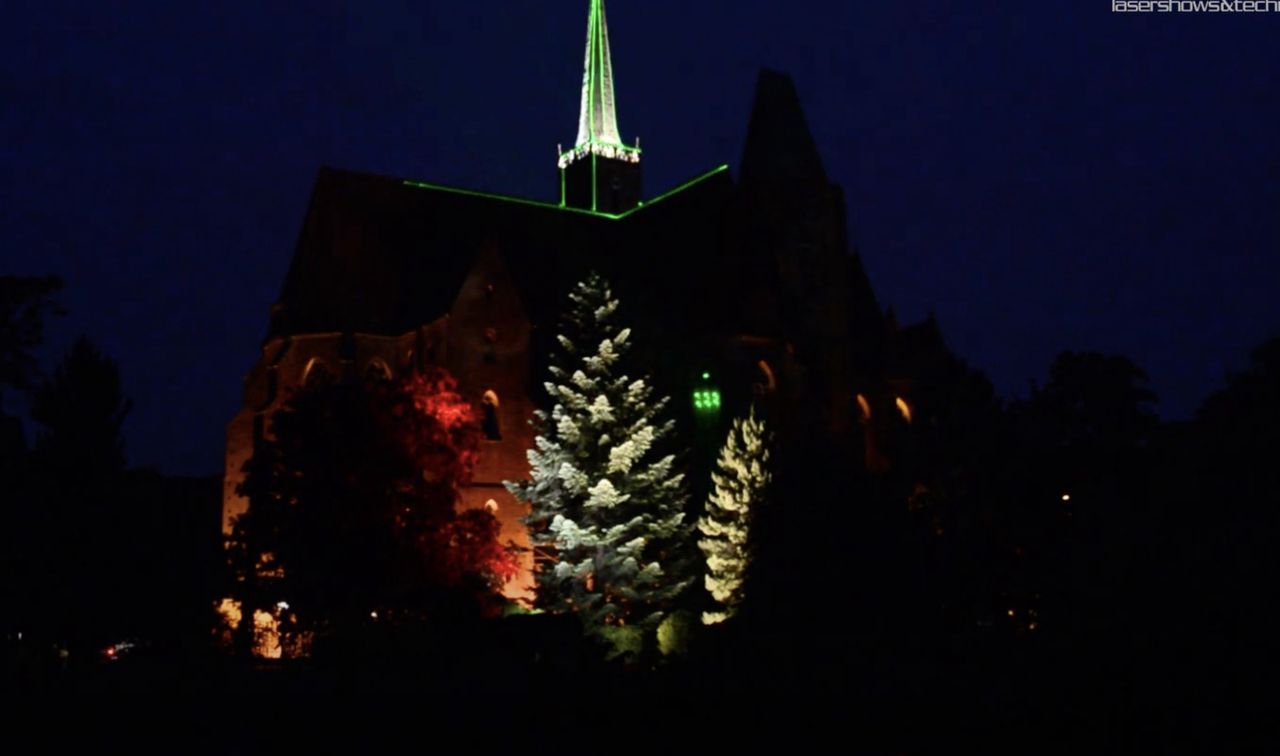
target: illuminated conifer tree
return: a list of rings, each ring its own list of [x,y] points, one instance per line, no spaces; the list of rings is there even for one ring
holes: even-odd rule
[[[723,622],[734,614],[742,600],[744,577],[750,556],[749,545],[750,524],[756,510],[764,498],[771,479],[769,468],[769,435],[762,420],[756,419],[753,407],[748,416],[734,420],[712,476],[714,487],[706,502],[704,514],[696,525],[704,537],[698,541],[706,562],[705,587],[720,606],[719,610],[703,613],[703,624]]]
[[[650,630],[659,624],[678,595],[691,583],[687,544],[691,530],[682,513],[687,499],[683,473],[674,472],[675,457],[659,453],[660,443],[672,433],[673,421],[660,419],[668,399],[654,397],[650,382],[623,369],[630,346],[630,331],[614,322],[618,304],[605,280],[594,273],[572,290],[545,387],[551,398],[552,410],[537,413],[535,447],[529,451],[531,481],[507,484],[513,494],[532,505],[528,522],[536,554],[537,604],[548,611],[578,613],[590,634],[623,627]]]

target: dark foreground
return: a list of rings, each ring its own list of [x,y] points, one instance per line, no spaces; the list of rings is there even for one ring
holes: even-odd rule
[[[1267,753],[1275,742],[1274,696],[1250,685],[1267,677],[1264,671],[1223,667],[1230,655],[1188,654],[1179,663],[1155,666],[1152,648],[1087,652],[1014,639],[968,649],[923,649],[916,639],[878,648],[849,635],[818,634],[798,643],[793,637],[744,633],[703,635],[687,659],[654,667],[596,662],[590,649],[577,642],[548,643],[546,631],[519,621],[480,625],[462,638],[423,637],[409,652],[365,647],[313,661],[246,663],[208,652],[155,652],[58,668],[10,646],[8,684],[18,753],[121,746],[172,753],[290,753],[351,747],[365,753],[384,746],[425,751],[573,751],[582,753],[786,743],[787,752],[807,746],[848,753]]]

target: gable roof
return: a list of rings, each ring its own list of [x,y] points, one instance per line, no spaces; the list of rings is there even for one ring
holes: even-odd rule
[[[664,272],[676,264],[689,275],[711,274],[696,262],[720,246],[720,220],[731,194],[732,181],[723,165],[622,214],[610,214],[390,177],[324,168],[318,174],[295,253],[270,321],[268,338],[306,333],[343,331],[395,335],[444,315],[481,248],[494,246],[510,269],[534,323],[553,322],[565,287],[594,267],[609,275],[625,272],[628,283],[623,289],[679,296],[680,282]]]

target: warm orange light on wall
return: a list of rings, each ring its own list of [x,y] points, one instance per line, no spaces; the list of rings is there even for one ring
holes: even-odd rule
[[[767,394],[771,394],[775,392],[777,387],[776,377],[771,367],[768,362],[764,360],[760,360],[757,365],[761,373],[764,380],[762,385],[763,391]]]
[[[865,396],[860,393],[855,396],[859,406],[864,420],[869,420],[871,416],[871,410],[868,402]]]
[[[279,631],[279,621],[270,613],[260,609],[254,611],[253,619],[255,631],[254,655],[260,658],[280,659],[283,655]],[[229,597],[221,600],[217,607],[217,611],[229,631],[234,632],[241,622],[243,617],[240,603]],[[288,607],[282,602],[283,607]]]
[[[912,413],[910,407],[905,400],[898,396],[895,401],[896,405],[906,422],[911,423],[912,421]]]

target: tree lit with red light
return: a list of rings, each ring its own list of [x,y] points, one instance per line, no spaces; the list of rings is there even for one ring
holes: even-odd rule
[[[271,432],[247,466],[243,492],[251,499],[248,511],[238,519],[230,545],[239,601],[251,608],[269,610],[278,617],[283,636],[338,635],[373,618],[429,621],[441,612],[482,611],[518,569],[514,553],[498,540],[499,524],[488,511],[455,512],[460,490],[470,480],[478,455],[480,432],[475,410],[456,390],[455,380],[444,370],[432,369],[399,383],[349,384],[313,387],[300,391],[272,418]]]

